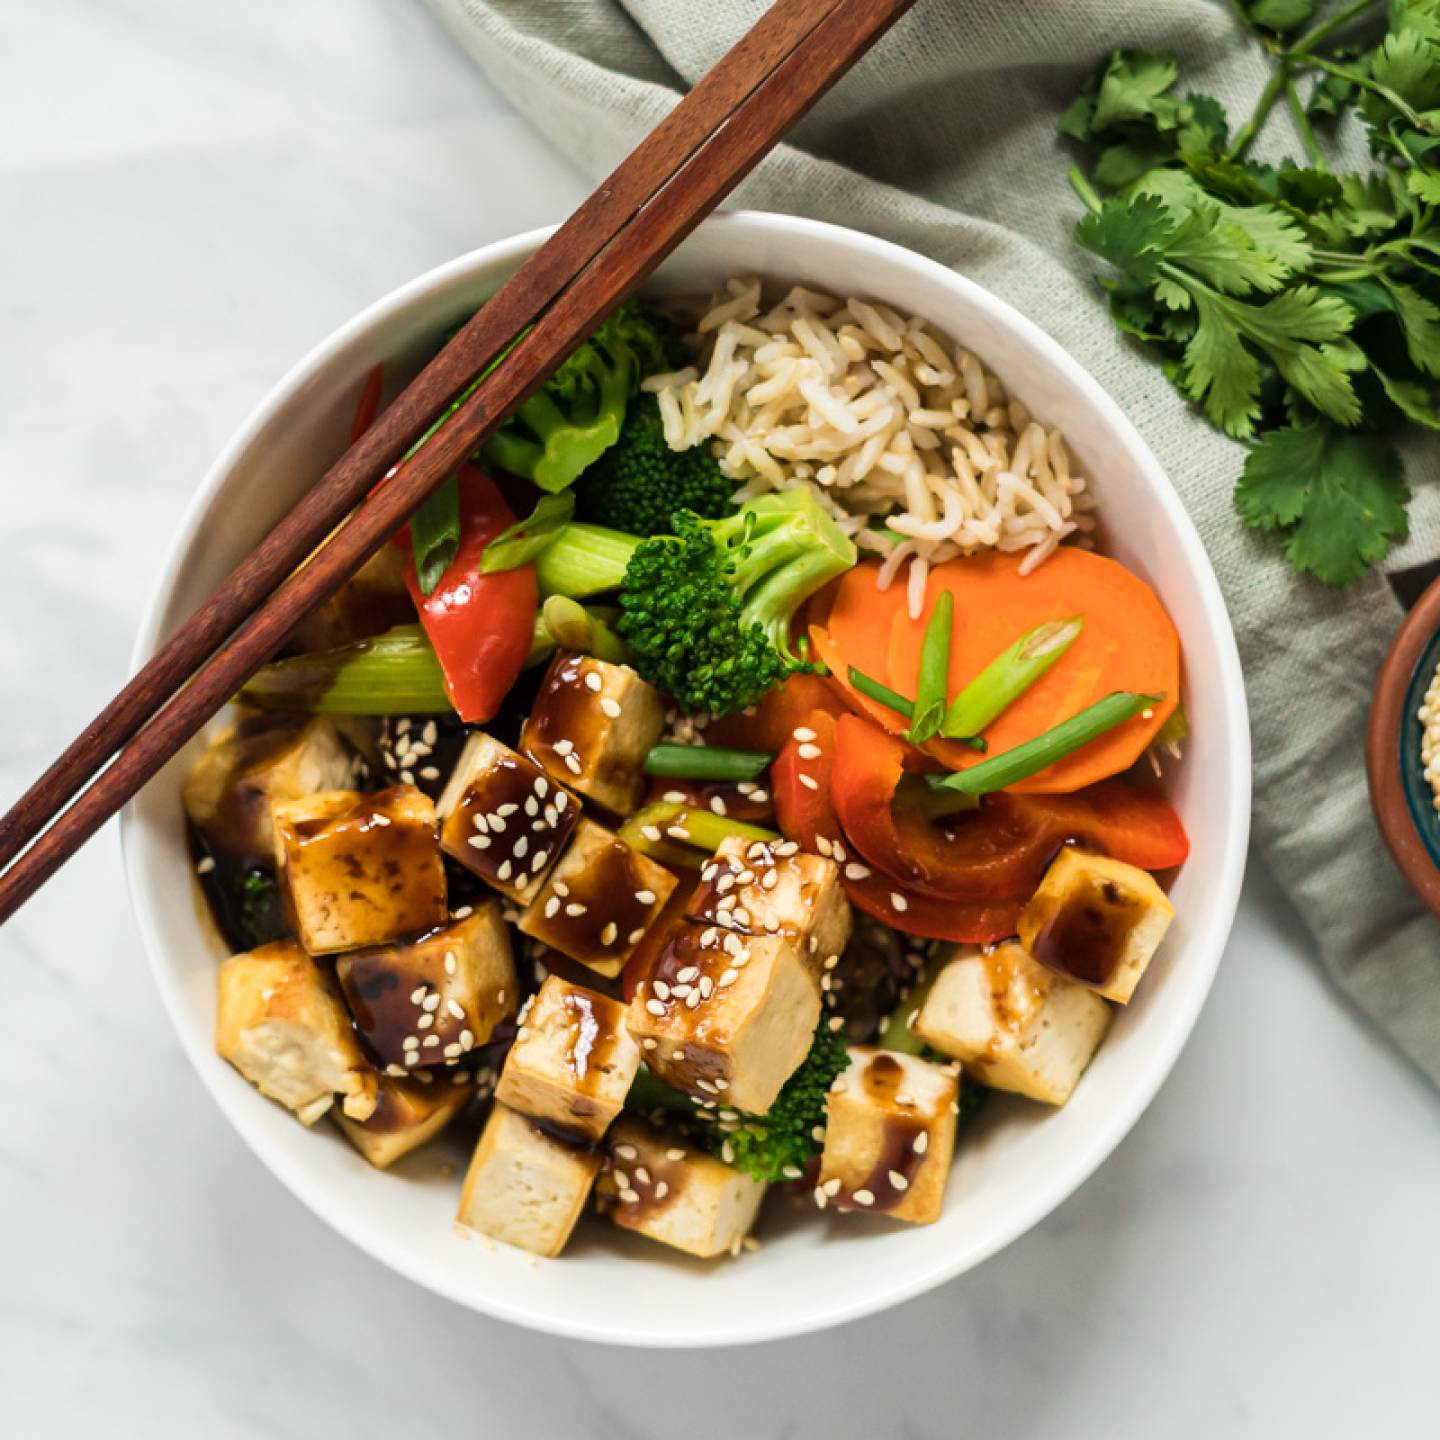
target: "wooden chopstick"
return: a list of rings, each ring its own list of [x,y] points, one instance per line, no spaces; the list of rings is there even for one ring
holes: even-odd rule
[[[434,361],[170,642],[72,747],[89,762],[57,761],[58,779],[13,825],[24,834],[62,790],[67,798],[114,748],[113,735],[129,725],[129,742],[111,765],[0,878],[0,924],[11,915],[100,825],[138,791],[281,645],[299,619],[330,595],[377,550],[420,501],[535,389],[598,322],[666,257],[914,0],[782,0],[742,41],[738,51],[781,11],[786,24],[761,36],[765,70],[739,97],[731,80],[702,90],[724,61],[690,93],[710,97],[703,111],[692,111],[682,132],[649,149],[665,121],[436,359],[443,359],[469,334],[468,348],[428,383]],[[336,507],[342,516],[468,382],[530,321],[534,325],[505,360],[407,464],[365,498],[338,530],[329,517]],[[601,245],[581,228],[571,249],[548,254],[539,279],[516,284],[594,204],[601,215],[615,217],[603,203],[623,185],[627,197],[641,197]],[[215,601],[222,595],[225,613],[253,614],[224,645]],[[655,183],[626,173],[642,154],[652,167],[662,158],[674,161]],[[491,327],[481,325],[512,285],[517,295]],[[414,391],[399,421],[382,423]],[[172,692],[207,654],[211,656],[177,694]],[[746,53],[746,78],[757,51]],[[306,507],[318,489],[327,496]]]
[[[485,305],[234,570],[200,608],[156,652],[0,821],[0,866],[7,865],[110,756],[130,740],[149,719],[158,698],[172,693],[334,529],[431,422],[631,219],[775,68],[843,0],[781,0],[717,63],[526,264]]]

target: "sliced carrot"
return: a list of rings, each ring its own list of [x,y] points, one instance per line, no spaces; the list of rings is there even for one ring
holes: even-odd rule
[[[932,569],[927,585],[925,615],[943,587],[955,601],[949,684],[951,698],[1008,646],[1036,624],[1083,614],[1084,628],[1063,658],[985,729],[991,757],[1035,737],[1114,690],[1164,694],[1148,718],[1139,715],[1012,788],[1021,793],[1067,793],[1126,770],[1143,753],[1179,702],[1180,648],[1177,632],[1152,588],[1115,560],[1073,548],[1061,548],[1029,575],[1019,575],[1020,555],[995,552],[949,562]],[[891,615],[886,683],[898,690],[913,687],[925,626],[902,610]],[[954,742],[936,741],[925,748],[950,769],[965,769],[986,757]]]
[[[904,614],[905,586],[897,584],[882,592],[877,589],[878,562],[866,561],[854,567],[824,593],[829,603],[821,612],[823,623],[812,614],[809,636],[817,658],[825,663],[831,672],[831,681],[850,707],[892,733],[900,733],[907,725],[906,717],[855,691],[847,676],[851,665],[882,684],[886,681],[891,620],[897,612]],[[909,687],[902,692],[913,696],[913,675]]]
[[[814,674],[801,672],[790,676],[779,686],[766,693],[757,706],[712,721],[703,732],[703,740],[708,744],[775,754],[783,747],[796,727],[803,724],[812,710],[822,709],[838,715],[848,708],[826,679]],[[736,819],[750,818],[732,811]]]

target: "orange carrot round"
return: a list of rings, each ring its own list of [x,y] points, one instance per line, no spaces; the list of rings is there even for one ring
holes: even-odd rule
[[[1136,716],[1012,788],[1025,793],[1071,792],[1125,770],[1139,758],[1179,702],[1180,648],[1177,632],[1152,588],[1116,561],[1087,551],[1063,547],[1028,575],[1019,574],[1020,555],[994,552],[948,562],[930,571],[922,620],[912,620],[905,609],[872,604],[873,627],[890,618],[885,683],[906,695],[913,693],[927,616],[942,588],[954,597],[954,614],[948,693],[952,699],[996,657],[1023,634],[1041,623],[1083,614],[1085,627],[1064,656],[984,730],[990,757],[1037,736],[1115,690],[1164,695],[1147,716]],[[950,769],[965,769],[987,757],[953,741],[937,740],[924,748]],[[871,664],[878,644],[872,628],[865,636],[864,651]],[[836,634],[838,649],[847,648]]]

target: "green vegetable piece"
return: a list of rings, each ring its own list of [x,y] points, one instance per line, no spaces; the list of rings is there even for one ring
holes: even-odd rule
[[[723,747],[662,742],[651,748],[644,762],[644,773],[654,777],[725,782],[738,782],[756,780],[772,762],[773,756],[760,752],[745,751]]]
[[[885,685],[862,672],[852,665],[848,672],[850,683],[858,692],[886,706],[908,719],[912,716],[914,707],[912,701]]]
[[[554,373],[482,447],[484,461],[529,480],[547,492],[556,493],[567,488],[619,438],[626,409],[643,376],[666,369],[675,355],[673,328],[629,300],[615,309]]]
[[[441,481],[425,498],[410,516],[410,532],[417,583],[422,593],[427,596],[434,592],[457,552],[461,534],[457,477],[452,474]]]
[[[732,496],[737,483],[723,474],[708,442],[675,451],[667,445],[659,406],[653,395],[640,395],[630,404],[617,441],[581,478],[576,486],[581,516],[588,521],[644,537],[668,532],[675,512],[688,510],[704,519],[718,519],[735,512]]]
[[[1068,619],[1042,623],[1024,634],[994,660],[960,692],[944,717],[941,732],[946,738],[961,738],[979,734],[1023,694],[1065,654],[1083,629],[1084,616],[1076,616]]]
[[[946,711],[948,670],[953,624],[953,596],[949,590],[943,590],[937,599],[923,637],[917,672],[916,696],[907,737],[914,745],[923,744],[937,734]]]
[[[283,659],[265,666],[247,681],[237,699],[263,709],[351,715],[376,715],[438,713],[452,710],[440,663],[420,624],[395,627],[384,634],[333,649]]]
[[[953,790],[975,796],[992,793],[1029,777],[1160,702],[1164,696],[1116,691],[1031,740],[946,777],[930,776],[928,780],[935,788]]]
[[[612,628],[612,622],[618,612],[612,607],[587,607],[567,597],[550,596],[542,603],[537,624],[543,625],[552,642],[552,646],[580,652],[614,664],[629,663],[628,647]]]
[[[911,1028],[913,1019],[923,1006],[941,971],[954,955],[954,947],[949,945],[936,946],[916,981],[896,1005],[876,1042],[881,1049],[918,1056],[927,1048],[925,1042]]]
[[[535,559],[537,578],[542,595],[562,595],[578,599],[620,589],[626,570],[639,545],[636,537],[610,529],[581,522],[566,525]]]
[[[503,531],[486,546],[481,558],[481,573],[493,573],[515,569],[532,561],[557,539],[574,514],[576,500],[569,492],[559,495],[546,495],[541,497],[531,514]]]
[[[660,801],[646,806],[626,820],[617,832],[619,838],[634,849],[663,862],[698,870],[726,838],[737,837],[750,842],[776,843],[782,838],[778,833],[763,827],[720,816],[709,810],[690,807],[680,802]],[[684,834],[672,834],[677,828]]]

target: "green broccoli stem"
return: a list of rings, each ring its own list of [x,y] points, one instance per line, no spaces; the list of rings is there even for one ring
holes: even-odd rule
[[[335,648],[286,658],[272,663],[256,672],[237,695],[238,701],[265,709],[349,715],[444,713],[452,709],[440,663],[420,624],[397,626],[380,635]]]
[[[913,1020],[923,1006],[941,971],[953,956],[954,946],[938,947],[926,963],[917,980],[896,1005],[876,1043],[880,1049],[919,1056],[927,1047],[926,1043],[912,1029]]]
[[[575,522],[566,526],[557,537],[535,560],[537,577],[542,595],[562,595],[578,599],[620,588],[632,556],[642,542],[640,538],[607,527]]]
[[[852,545],[849,554],[839,553],[827,543],[819,543],[826,538],[806,528],[796,527],[795,546],[798,552],[766,577],[742,602],[741,625],[759,624],[776,650],[788,659],[795,660],[790,641],[791,623],[800,606],[826,584],[851,568],[856,561]]]

